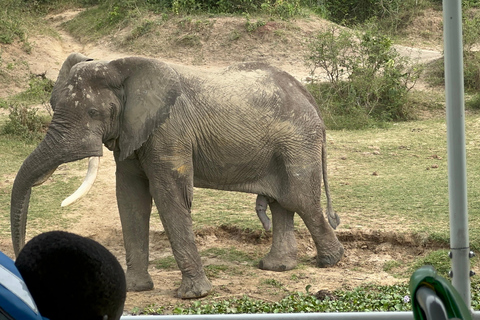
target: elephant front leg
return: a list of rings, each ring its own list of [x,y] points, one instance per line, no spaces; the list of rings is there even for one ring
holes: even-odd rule
[[[127,273],[126,271],[127,291],[144,291],[153,289],[153,282],[148,272],[149,254],[149,221],[152,208],[152,198],[149,191],[149,182],[145,175],[139,166],[137,159],[127,159],[123,161],[117,161],[116,182],[116,188],[117,200],[121,221],[126,255]]]
[[[159,177],[151,179],[152,183],[151,187],[158,210],[164,227],[168,236],[176,262],[182,274],[182,281],[176,295],[180,298],[185,299],[198,298],[206,296],[211,290],[212,286],[205,274],[199,253],[195,243],[195,236],[192,229],[191,206],[193,195],[193,177],[186,165],[179,170],[158,170],[163,174]]]
[[[290,270],[296,267],[297,263],[297,246],[294,231],[294,212],[289,211],[282,207],[277,201],[274,201],[269,204],[271,210],[273,223],[273,237],[271,251],[259,262],[259,268],[262,269],[276,271],[283,271]]]

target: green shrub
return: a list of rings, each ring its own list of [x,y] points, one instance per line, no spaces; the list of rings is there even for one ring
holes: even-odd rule
[[[384,18],[398,14],[400,8],[402,4],[403,0],[385,0],[380,2],[376,0],[324,0],[324,4],[328,17],[335,22],[348,25],[352,25],[365,22],[370,19],[375,17]]]
[[[464,1],[466,4],[463,13],[463,51],[464,73],[464,83],[466,91],[477,92],[480,90],[480,53],[473,49],[480,37],[480,13],[477,9],[470,10],[468,9],[479,5],[471,1]],[[444,58],[432,62],[428,65],[427,80],[428,83],[433,86],[444,86],[445,81],[444,72]]]
[[[478,92],[480,89],[480,52],[468,52],[464,51],[464,84],[466,90],[471,91]]]
[[[318,34],[309,42],[309,50],[306,61],[310,68],[313,76],[318,68],[327,75],[328,84],[318,84],[319,90],[313,90],[314,83],[310,87],[316,97],[328,128],[343,129],[358,129],[373,126],[377,126],[386,121],[400,121],[414,118],[408,100],[408,92],[412,89],[422,70],[418,67],[410,65],[410,61],[406,58],[399,55],[393,47],[390,38],[381,34],[373,27],[363,32],[351,31],[334,27]]]
[[[480,93],[476,93],[478,94],[474,94],[470,99],[466,99],[465,104],[466,108],[474,110],[480,110]]]
[[[194,0],[173,0],[171,6],[173,12],[177,14],[182,13],[190,14],[198,12],[221,13],[231,13],[235,14],[254,13],[262,12],[274,16],[278,16],[283,19],[289,19],[299,14],[300,12],[300,0],[208,0],[204,1]]]
[[[2,128],[1,133],[8,135],[16,136],[28,142],[40,141],[44,136],[52,117],[45,115],[39,115],[37,109],[20,104],[15,104],[10,107],[10,112],[8,120]]]
[[[27,90],[16,95],[14,98],[15,101],[29,105],[34,104],[43,104],[48,103],[53,89],[54,82],[43,75],[39,76],[32,76],[29,81],[29,86]]]
[[[282,19],[287,20],[296,16],[300,14],[300,0],[278,0],[274,1],[266,0],[261,6],[262,11],[272,16],[277,16]]]
[[[21,1],[16,0],[3,3],[2,8],[0,12],[0,43],[7,44],[12,44],[15,40],[26,41],[26,32],[21,20],[19,17],[21,14]]]
[[[188,14],[196,12],[224,13],[243,13],[256,12],[261,6],[264,0],[208,0],[204,1],[194,0],[173,0],[172,4],[172,8],[173,12],[177,13],[186,13]]]

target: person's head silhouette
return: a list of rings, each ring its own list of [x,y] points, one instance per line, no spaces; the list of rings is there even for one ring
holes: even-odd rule
[[[28,242],[17,257],[15,264],[23,278],[42,316],[54,320],[66,319],[77,320],[115,320],[121,317],[126,296],[126,283],[124,271],[115,257],[104,247],[96,241],[70,233],[59,231],[53,231],[38,235]]]

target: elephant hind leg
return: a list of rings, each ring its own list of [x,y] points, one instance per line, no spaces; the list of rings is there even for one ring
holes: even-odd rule
[[[337,238],[331,226],[327,222],[320,207],[314,212],[299,211],[297,212],[304,222],[313,238],[317,251],[317,267],[327,267],[332,266],[339,262],[343,256],[344,252],[344,248]]]
[[[259,266],[260,269],[276,271],[283,271],[290,270],[296,267],[297,263],[297,246],[294,231],[294,212],[287,210],[276,201],[269,203],[272,214],[273,226],[273,237],[271,251],[260,261]]]

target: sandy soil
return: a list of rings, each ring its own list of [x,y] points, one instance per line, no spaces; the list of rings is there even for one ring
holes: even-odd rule
[[[309,235],[303,231],[298,232],[300,256],[310,259],[301,268],[281,273],[263,271],[249,265],[232,265],[233,271],[222,272],[211,278],[215,292],[206,299],[220,299],[245,294],[255,298],[271,301],[280,299],[289,291],[304,291],[307,285],[312,285],[311,292],[355,287],[366,283],[389,284],[406,281],[394,277],[383,270],[386,261],[399,260],[408,263],[429,249],[424,244],[420,245],[413,239],[398,236],[394,233],[380,233],[373,230],[347,230],[340,227],[337,233],[346,248],[344,259],[335,267],[324,269],[315,268],[312,260],[315,255],[314,245]],[[98,178],[86,201],[82,201],[77,207],[75,215],[78,221],[69,231],[95,239],[111,250],[125,268],[125,255],[121,230],[115,198],[115,166],[111,152],[105,149]],[[60,23],[78,13],[74,10],[48,17],[51,23],[56,26],[60,35],[59,40],[45,36],[29,40],[35,45],[32,53],[27,55],[20,49],[11,46],[2,49],[2,60],[7,61],[28,61],[28,71],[35,74],[44,74],[51,79],[55,79],[64,60],[72,51],[81,52],[93,58],[107,60],[130,55],[130,53],[115,51],[110,42],[104,41],[94,44],[81,44],[60,28]],[[234,228],[217,228],[199,231],[196,237],[200,250],[216,247],[234,247],[240,250],[254,254],[267,252],[271,242],[271,233],[261,237],[257,234],[250,234]],[[178,270],[166,270],[158,269],[153,262],[149,269],[154,281],[155,289],[149,292],[129,293],[125,308],[129,312],[136,307],[141,309],[152,304],[159,306],[171,306],[184,301],[174,298],[174,292],[180,282],[181,276]],[[270,56],[266,49],[259,45],[247,58],[263,58],[291,73],[300,79],[304,79],[309,75],[309,71],[303,63],[302,53],[294,50]],[[165,234],[157,216],[152,216],[150,239],[151,261],[166,256],[171,256],[171,250]],[[219,53],[210,53],[204,49],[202,63],[197,67],[204,68],[219,68],[236,61],[238,57]],[[421,50],[402,47],[403,51],[421,57],[422,61],[437,59],[441,52],[434,50]],[[165,61],[192,64],[194,60],[180,54],[176,57],[171,55],[149,54]],[[299,22],[297,27],[310,32],[323,26],[322,22],[316,20],[309,23]],[[12,255],[11,243],[9,239],[0,239],[0,246],[7,254]],[[21,90],[21,86],[0,89],[0,96]],[[265,284],[265,279],[275,279],[283,285],[279,288]],[[215,258],[205,258],[204,265],[215,264]],[[220,27],[233,22],[225,20],[217,22]],[[252,200],[252,219],[255,214]],[[276,27],[266,24],[265,29]],[[67,174],[80,174],[77,172],[70,172]]]

